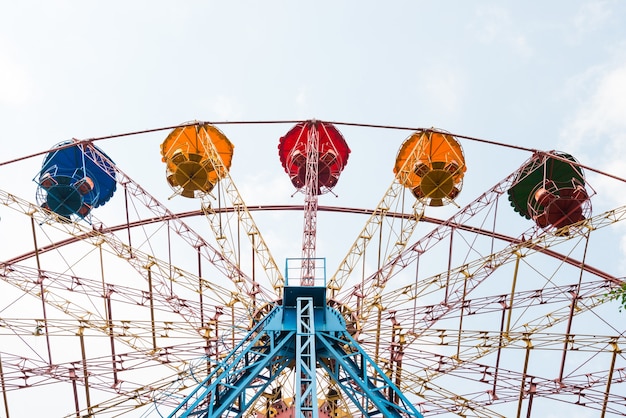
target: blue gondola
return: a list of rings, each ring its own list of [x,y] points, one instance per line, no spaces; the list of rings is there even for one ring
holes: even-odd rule
[[[73,218],[88,219],[91,210],[106,203],[113,195],[116,189],[116,185],[114,164],[108,156],[97,147],[71,141],[65,141],[57,145],[45,157],[42,168],[34,180],[38,184],[37,193],[37,201],[43,208],[47,209],[68,220]]]

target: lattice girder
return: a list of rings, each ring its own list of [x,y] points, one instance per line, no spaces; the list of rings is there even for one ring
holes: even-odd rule
[[[247,335],[196,389],[192,391],[169,417],[183,417],[199,415],[209,417],[240,416],[247,408],[251,408],[258,397],[279,375],[287,365],[307,360],[297,350],[298,329],[302,337],[304,330],[298,322],[303,320],[295,305],[285,300],[286,306],[277,306],[253,328],[251,332]],[[363,413],[372,416],[421,418],[421,415],[384,372],[373,361],[345,329],[345,322],[340,313],[318,301],[310,322],[314,327],[315,349],[315,363],[328,372],[334,384],[344,392]],[[317,393],[308,393],[306,387],[303,395],[309,397],[308,404],[318,405]],[[254,381],[259,384],[255,386],[254,394],[249,394],[250,384]],[[363,408],[363,404],[371,404],[375,409]],[[314,416],[310,408],[305,416]],[[314,289],[308,285],[300,289]],[[310,378],[314,369],[310,366]],[[302,297],[295,297],[298,302]]]

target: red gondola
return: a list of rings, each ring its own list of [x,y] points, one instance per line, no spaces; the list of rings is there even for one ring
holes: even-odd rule
[[[310,120],[296,124],[287,134],[280,139],[278,147],[280,160],[293,185],[299,189],[303,189],[306,185],[307,145],[309,135],[317,134],[319,138],[316,138],[317,148],[311,151],[316,155],[317,167],[317,187],[314,191],[317,196],[332,189],[336,184],[340,174],[347,163],[350,150],[343,136],[332,123]]]

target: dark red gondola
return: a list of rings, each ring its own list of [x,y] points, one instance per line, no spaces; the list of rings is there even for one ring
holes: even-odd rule
[[[577,223],[590,216],[591,211],[590,196],[586,189],[587,185],[582,168],[578,164],[574,157],[566,153],[552,150],[549,154],[536,154],[522,167],[512,187],[508,190],[509,200],[514,209],[522,216],[532,220],[541,228],[559,230],[563,229],[563,233],[567,233],[569,226]]]
[[[318,137],[317,144],[317,149],[312,151],[317,157],[317,189],[313,191],[318,195],[328,192],[336,185],[340,174],[346,165],[349,157],[350,150],[343,136],[332,123],[310,120],[296,124],[287,134],[280,139],[278,147],[280,160],[293,185],[298,189],[303,189],[306,185],[307,147],[307,142],[311,134],[317,133]]]

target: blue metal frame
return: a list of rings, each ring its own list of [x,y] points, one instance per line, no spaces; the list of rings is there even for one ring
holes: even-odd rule
[[[331,333],[321,332],[317,333],[317,341],[330,353],[330,357],[334,360],[331,367],[324,362],[318,362],[330,375],[343,391],[364,414],[369,417],[381,416],[386,417],[423,417],[412,404],[401,392],[390,379],[365,352],[357,342],[350,336],[348,332]],[[374,377],[368,376],[368,370],[374,370]],[[378,409],[374,410],[368,405],[370,401]],[[398,404],[392,401],[397,398]]]
[[[313,265],[314,277],[312,277],[314,287],[326,287],[326,258],[301,258],[287,258],[285,262],[285,272],[284,274],[286,287],[298,287],[302,285],[301,281],[305,272],[304,266],[309,265]],[[297,285],[293,282],[297,280]]]
[[[281,311],[274,309],[261,321],[252,330],[217,366],[180,404],[168,417],[188,417],[192,416],[219,417],[227,410],[235,416],[241,416],[255,401],[288,364],[294,355],[283,352],[295,335],[295,331],[285,333],[266,330],[265,326]],[[245,391],[252,386],[252,382],[260,379],[263,383],[255,386],[255,393],[249,394]],[[264,375],[264,371],[270,374]]]
[[[318,418],[318,410],[316,380],[316,366],[317,358],[315,346],[316,335],[313,297],[299,297],[297,300],[297,320],[298,328],[296,336],[296,375],[295,412],[296,418]]]
[[[199,416],[210,418],[242,416],[288,365],[296,363],[296,417],[317,417],[316,365],[324,369],[352,403],[367,417],[424,418],[392,381],[351,336],[347,330],[345,321],[339,312],[325,304],[325,298],[318,298],[320,289],[310,286],[288,288],[291,302],[276,307],[251,330],[247,335],[181,403],[169,416],[170,418]]]

